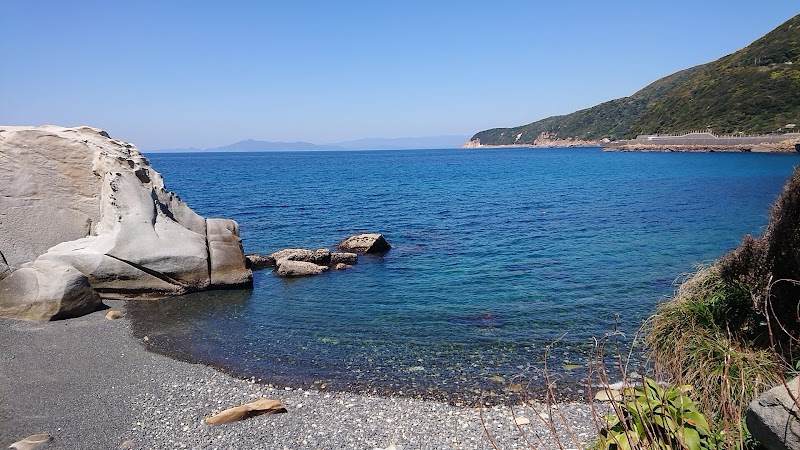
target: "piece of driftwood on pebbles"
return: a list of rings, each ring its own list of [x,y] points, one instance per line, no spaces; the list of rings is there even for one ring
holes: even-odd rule
[[[205,419],[206,423],[213,425],[219,425],[249,418],[260,415],[267,414],[282,413],[287,411],[279,400],[263,398],[258,399],[258,400],[227,409],[219,413]]]
[[[52,440],[52,437],[46,433],[41,433],[28,436],[22,440],[12,443],[9,447],[10,449],[21,450],[28,450],[41,449],[47,447]]]

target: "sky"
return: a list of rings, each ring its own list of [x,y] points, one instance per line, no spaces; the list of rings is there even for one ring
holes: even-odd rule
[[[720,1],[492,1],[285,1],[82,1],[0,0],[0,125],[92,125],[145,150],[190,147],[217,147],[245,139],[326,143],[370,137],[469,136],[484,129],[520,125],[625,96],[670,73],[719,58],[741,48],[800,12],[798,0]]]

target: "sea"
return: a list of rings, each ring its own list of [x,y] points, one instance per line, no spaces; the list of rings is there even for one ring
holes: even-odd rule
[[[393,247],[382,256],[362,255],[354,267],[303,278],[280,278],[270,269],[255,271],[253,289],[213,291],[160,300],[128,303],[134,331],[154,351],[185,360],[208,364],[240,377],[281,386],[420,397],[469,404],[521,395],[536,396],[559,384],[565,393],[581,394],[589,371],[596,370],[598,349],[628,357],[626,347],[636,343],[640,326],[675,289],[677,281],[701,264],[708,264],[738,244],[744,234],[760,234],[767,222],[769,207],[800,158],[800,154],[738,153],[605,152],[598,148],[507,148],[369,151],[146,154],[153,167],[163,175],[166,185],[201,215],[236,219],[245,253],[266,253],[287,247],[332,248],[349,234],[381,232]]]

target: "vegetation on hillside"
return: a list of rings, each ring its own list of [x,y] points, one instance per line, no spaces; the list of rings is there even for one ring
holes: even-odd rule
[[[712,62],[681,71],[658,80],[632,95],[562,116],[554,116],[518,127],[490,129],[475,134],[472,139],[487,145],[530,143],[544,131],[559,139],[599,140],[605,138],[613,140],[632,138],[639,134],[678,133],[710,127],[719,134],[759,134],[775,132],[790,123],[800,123],[800,59],[800,16],[799,14],[743,49]]]

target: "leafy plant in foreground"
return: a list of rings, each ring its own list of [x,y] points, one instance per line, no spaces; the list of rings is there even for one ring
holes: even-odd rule
[[[711,431],[707,420],[687,394],[691,389],[689,385],[661,387],[651,378],[645,378],[642,386],[626,389],[622,400],[614,403],[614,413],[607,417],[608,426],[600,431],[600,448],[608,450],[627,450],[635,448],[670,449],[681,449],[694,450],[718,448],[722,441],[722,437]]]

